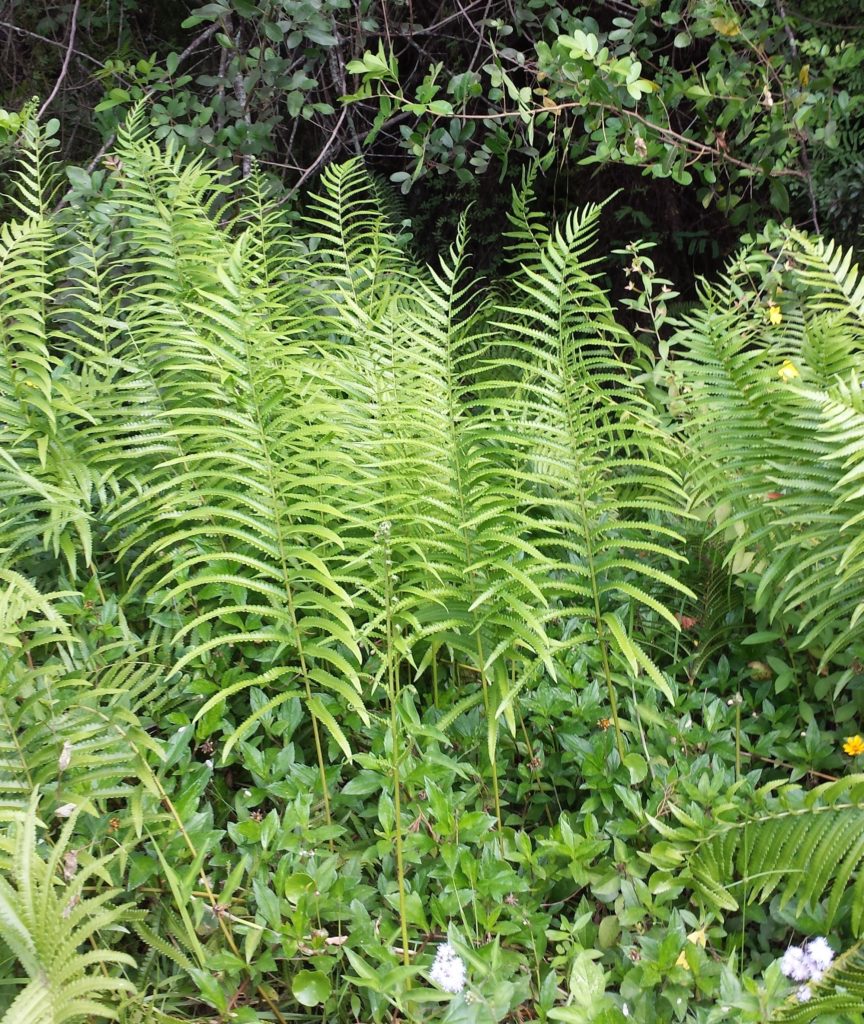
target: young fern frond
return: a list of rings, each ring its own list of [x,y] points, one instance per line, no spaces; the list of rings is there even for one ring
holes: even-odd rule
[[[512,187],[511,211],[507,214],[511,225],[511,230],[505,233],[505,237],[513,240],[507,245],[508,259],[517,273],[524,267],[536,265],[549,242],[550,232],[542,213],[534,209],[535,193],[534,186],[539,166],[535,163],[528,169],[523,171],[520,188]]]
[[[688,427],[695,456],[693,475],[695,486],[721,513],[718,532],[735,532],[728,559],[753,563],[759,578],[755,599],[756,608],[765,607],[772,618],[782,613],[796,615],[802,648],[821,647],[823,666],[857,634],[864,603],[864,576],[855,527],[864,517],[864,492],[860,486],[860,441],[864,428],[857,368],[864,348],[864,308],[849,257],[794,235],[790,236],[797,283],[804,298],[803,314],[790,307],[784,312],[782,326],[771,327],[753,307],[754,297],[733,274],[721,288],[706,290],[702,310],[692,315],[677,339],[686,352],[678,367],[691,410]]]
[[[610,650],[622,655],[635,676],[643,670],[671,700],[668,682],[624,626],[627,607],[662,616],[676,629],[674,614],[650,593],[656,583],[687,594],[688,590],[672,576],[633,557],[649,550],[671,560],[682,557],[674,550],[680,539],[669,521],[683,504],[683,493],[674,472],[665,465],[664,437],[653,422],[651,412],[620,353],[628,339],[615,323],[607,300],[592,278],[584,258],[596,229],[599,206],[571,215],[543,244],[532,267],[514,281],[519,304],[502,306],[500,325],[510,350],[516,352],[522,375],[514,397],[500,396],[502,422],[516,431],[524,462],[525,504],[544,534],[537,544],[555,563],[547,585],[548,619],[562,615],[582,620],[603,651],[606,676],[614,712],[615,698],[608,659]],[[573,642],[583,642],[589,635],[583,632]]]
[[[105,888],[91,896],[87,885],[100,877],[110,857],[79,864],[77,858],[65,860],[76,819],[70,817],[52,848],[44,849],[37,838],[38,800],[35,790],[25,815],[13,826],[11,836],[1,842],[12,857],[8,876],[0,873],[0,936],[11,951],[24,974],[20,982],[22,988],[2,1018],[2,1024],[62,1024],[92,1017],[118,1019],[117,996],[134,993],[133,984],[110,970],[122,966],[135,967],[135,961],[127,954],[107,948],[99,943],[100,932],[116,931],[130,905],[112,903],[119,891]]]
[[[76,546],[89,558],[90,540],[88,512],[91,483],[70,428],[70,415],[79,416],[74,378],[71,385],[57,372],[59,361],[50,339],[49,308],[54,273],[50,264],[59,246],[44,201],[47,188],[43,139],[39,128],[31,124],[25,133],[20,170],[15,176],[18,191],[9,198],[22,217],[0,225],[0,560],[12,567],[35,549],[44,548],[57,555],[62,548],[71,564]]]
[[[323,190],[310,201],[310,213],[304,220],[314,231],[308,242],[312,258],[310,282],[314,285],[319,276],[324,281],[336,278],[361,309],[373,306],[404,272],[411,276],[404,254],[391,230],[392,225],[368,176],[358,157],[343,164],[328,166],[321,175]]]

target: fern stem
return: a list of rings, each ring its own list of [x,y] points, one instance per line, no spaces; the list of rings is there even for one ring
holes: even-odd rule
[[[394,660],[392,572],[389,542],[389,524],[387,530],[378,530],[384,549],[384,557],[386,632],[386,650],[388,681],[388,696],[390,709],[391,758],[394,796],[395,834],[395,847],[399,909],[403,965],[410,966],[408,930],[402,833],[400,757],[400,734],[398,716],[398,703],[400,691],[398,665]]]
[[[616,736],[616,744],[620,760],[623,764],[625,754],[625,750],[618,711],[617,696],[611,674],[608,653],[608,647],[599,624],[599,606],[598,609],[598,638],[609,699],[611,712]]]
[[[296,644],[307,701],[311,702],[313,696],[300,628],[288,568],[288,561],[284,545],[284,533],[276,479],[270,449],[267,442],[268,435],[255,388],[255,378],[249,354],[249,348],[247,344],[243,349],[250,385],[250,399],[265,461],[268,487],[273,498],[273,513],[281,572],[285,587],[286,600]],[[328,827],[332,824],[329,794],[326,775],[326,768],[317,717],[311,713],[312,729],[324,805],[325,821]],[[333,850],[333,837],[328,840],[331,851]]]
[[[487,743],[491,772],[497,824],[499,834],[503,829],[503,825],[500,798],[500,791],[497,767],[497,743],[496,749],[492,749],[491,739],[497,729],[497,724],[492,713],[489,698],[489,684],[485,664],[482,642],[479,631],[476,636],[478,661],[480,668],[481,683],[485,714],[487,725]]]
[[[526,752],[529,757],[529,768],[539,785],[540,779],[539,767],[535,769],[532,765],[533,759],[533,749],[522,712],[521,708],[517,708],[521,728],[526,746]],[[550,810],[549,804],[544,802],[544,808],[549,825],[554,828],[555,823]]]
[[[603,626],[597,567],[595,561],[592,525],[589,517],[583,477],[577,471],[573,477],[581,522],[587,565],[595,616],[595,628],[602,659],[603,670],[609,696],[610,707],[616,735],[616,744],[620,760],[624,761],[625,751],[618,710],[618,704],[609,662],[608,647]],[[566,420],[568,438],[574,467],[579,465],[579,453],[583,445],[582,428],[580,420],[574,413],[576,406],[564,343],[563,330],[559,330],[556,348],[556,357],[563,395],[563,409]],[[562,307],[559,311],[559,325],[564,325],[564,311]]]

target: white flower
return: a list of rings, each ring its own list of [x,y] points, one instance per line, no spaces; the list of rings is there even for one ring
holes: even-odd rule
[[[820,973],[825,971],[831,964],[834,958],[834,952],[824,937],[818,936],[806,943],[805,948],[807,956],[814,966]]]
[[[797,998],[800,1003],[807,1003],[812,997],[812,992],[810,988],[807,984],[804,984],[799,987],[797,991]]]
[[[466,982],[466,971],[465,964],[449,943],[444,943],[438,947],[435,958],[429,972],[430,979],[444,990],[453,994],[459,993],[464,989]]]
[[[213,761],[212,759],[208,759],[204,762],[208,769],[213,769]]]
[[[628,1007],[627,1003],[624,1003],[622,1007],[622,1013],[624,1017],[629,1017],[630,1015],[629,1007]]]
[[[799,982],[809,980],[812,974],[812,964],[802,948],[798,946],[790,946],[785,952],[781,960],[780,970],[785,976]]]
[[[77,805],[73,803],[69,803],[59,806],[55,811],[55,816],[59,818],[67,818],[71,816],[73,812],[77,809]]]

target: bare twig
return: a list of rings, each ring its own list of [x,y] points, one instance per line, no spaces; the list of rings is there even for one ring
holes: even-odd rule
[[[347,116],[347,107],[345,105],[326,142],[311,165],[305,169],[298,180],[289,191],[275,202],[275,206],[280,206],[291,200],[303,185],[316,171],[324,161],[327,155],[337,140],[341,127]]]
[[[437,22],[428,26],[415,26],[412,21],[407,25],[400,26],[397,35],[405,36],[422,35],[427,35],[435,33],[450,22],[466,18],[467,13],[470,9],[479,5],[480,0],[474,2],[465,6],[460,5],[460,9]]]
[[[70,19],[69,37],[64,58],[59,75],[50,94],[38,110],[37,120],[40,120],[58,93],[61,85],[65,78],[74,49],[74,44],[77,26],[77,17],[80,4],[80,0],[75,0]]]
[[[789,8],[792,16],[804,22],[821,26],[833,29],[849,31],[861,31],[864,27],[864,22],[852,23],[838,23],[820,19],[806,14],[798,10]]]
[[[802,133],[800,137],[800,159],[808,191],[811,209],[811,218],[816,233],[820,232],[818,209],[808,151],[807,141],[802,128]],[[797,61],[799,56],[797,40],[791,23],[785,10],[783,0],[777,0],[777,8],[782,20],[793,60]]]
[[[82,58],[100,67],[106,67],[103,62],[81,50],[75,48],[61,42],[40,34],[21,27],[7,21],[0,21],[0,27],[37,40],[46,44],[57,47],[65,47],[77,56]]]
[[[328,51],[328,61],[333,82],[343,96],[348,92],[347,88],[341,51],[337,53],[335,47]],[[346,104],[343,110],[346,114],[349,132],[355,154],[359,156],[362,151],[360,140],[349,108]],[[336,27],[334,21],[333,29],[335,35]]]

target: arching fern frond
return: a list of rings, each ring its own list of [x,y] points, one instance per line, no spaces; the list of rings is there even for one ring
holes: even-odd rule
[[[2,1018],[2,1024],[62,1024],[91,1017],[117,1019],[116,995],[135,992],[133,984],[110,970],[136,964],[131,956],[100,944],[100,933],[116,930],[130,905],[112,903],[119,891],[101,887],[96,896],[88,893],[88,884],[99,877],[110,857],[79,864],[77,858],[66,858],[75,822],[70,816],[52,848],[39,843],[37,825],[37,796],[34,791],[27,812],[0,845],[11,857],[11,867],[0,875],[0,935],[24,974],[20,981],[22,988]]]
[[[683,503],[683,492],[674,472],[666,464],[666,439],[655,424],[649,406],[622,355],[628,344],[627,335],[615,322],[606,297],[594,281],[585,256],[593,240],[601,207],[592,207],[570,215],[539,248],[536,264],[514,279],[517,303],[501,306],[498,325],[505,333],[505,344],[515,351],[522,376],[514,397],[499,395],[502,429],[514,429],[525,461],[526,508],[546,534],[537,543],[556,563],[548,583],[549,618],[565,615],[585,623],[604,649],[618,652],[635,675],[644,670],[667,697],[673,696],[666,680],[624,625],[628,607],[663,617],[677,630],[674,614],[651,593],[657,583],[672,591],[689,592],[675,577],[633,556],[648,551],[672,560],[683,557],[674,550],[680,540],[671,523]]]
[[[854,936],[864,935],[864,796],[864,777],[858,775],[822,785],[806,793],[792,787],[763,811],[726,823],[699,823],[673,808],[682,826],[675,828],[652,818],[652,823],[666,840],[674,840],[681,881],[692,889],[706,906],[717,911],[734,911],[751,903],[765,903],[776,895],[781,908],[792,901],[804,912],[821,908],[826,930],[843,914]],[[661,859],[672,848],[662,843]]]
[[[781,310],[781,323],[772,325],[752,290],[744,288],[750,274],[732,275],[719,287],[705,290],[702,309],[691,315],[676,340],[686,352],[678,364],[688,415],[686,426],[695,455],[692,478],[696,488],[716,508],[721,532],[731,539],[728,561],[752,566],[758,577],[754,606],[767,609],[771,617],[794,615],[802,648],[820,649],[822,665],[860,634],[860,620],[864,607],[864,565],[855,527],[864,517],[864,492],[860,485],[860,451],[864,436],[860,383],[856,372],[864,347],[864,309],[849,254],[840,256],[831,248],[792,234],[788,241],[797,293]]]

